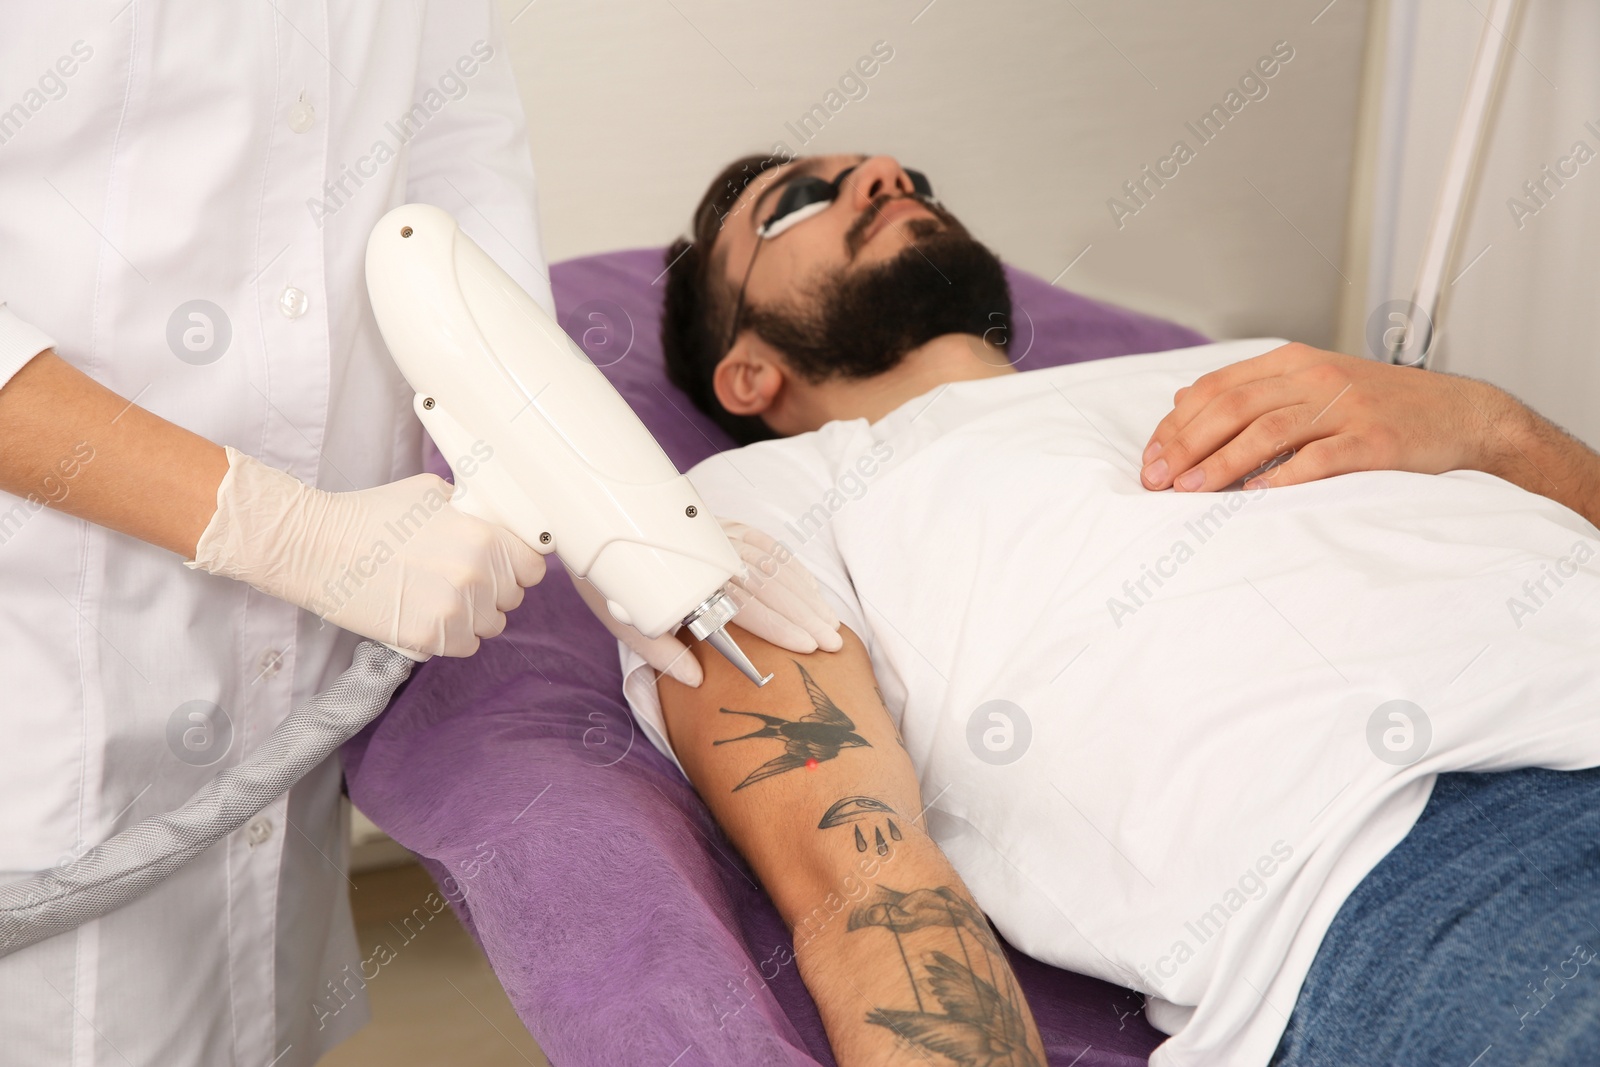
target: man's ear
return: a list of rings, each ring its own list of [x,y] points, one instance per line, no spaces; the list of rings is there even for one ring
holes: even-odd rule
[[[718,364],[713,373],[713,391],[720,405],[730,413],[741,416],[760,415],[769,409],[784,386],[786,372],[774,351],[747,332],[737,339],[733,347]]]

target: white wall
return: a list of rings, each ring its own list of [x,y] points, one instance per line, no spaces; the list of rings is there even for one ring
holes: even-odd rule
[[[1592,444],[1600,439],[1600,160],[1600,8],[1592,0],[1528,0],[1506,73],[1499,112],[1482,163],[1473,207],[1450,278],[1434,367],[1492,380]],[[1409,298],[1443,163],[1488,5],[1455,0],[1390,0],[1384,20],[1391,59],[1382,99],[1398,121],[1382,139],[1391,144],[1396,166],[1376,172],[1368,287],[1361,307],[1345,317],[1344,342],[1359,346],[1355,332],[1366,314],[1385,300]],[[1552,182],[1543,206],[1523,192],[1523,183],[1543,177],[1540,169],[1570,155],[1579,140],[1596,156],[1558,187]],[[1518,220],[1507,205],[1514,197],[1539,211]]]
[[[1344,235],[1366,8],[1365,0],[1052,0],[811,0],[779,4],[700,0],[503,0],[540,175],[545,245],[552,259],[617,248],[662,244],[686,229],[690,210],[721,163],[781,141],[794,151],[887,151],[928,172],[945,203],[1008,260],[1051,279],[1082,255],[1058,284],[1184,321],[1216,336],[1276,334],[1330,344],[1341,290]],[[1187,129],[1280,39],[1289,42],[1295,57],[1267,84],[1268,96],[1245,105],[1216,140],[1204,147]],[[807,146],[784,127],[824,97],[853,62],[881,39],[895,50],[862,99],[846,104]],[[1126,180],[1167,154],[1181,137],[1196,156],[1119,229],[1106,205]]]

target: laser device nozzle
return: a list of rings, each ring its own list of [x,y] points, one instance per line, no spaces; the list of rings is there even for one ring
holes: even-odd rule
[[[762,675],[723,627],[736,615],[738,608],[725,590],[720,590],[696,607],[682,622],[695,637],[708,642],[759,688],[772,679],[772,674]]]

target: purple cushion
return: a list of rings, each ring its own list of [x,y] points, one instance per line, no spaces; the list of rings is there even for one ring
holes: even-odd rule
[[[521,1017],[552,1061],[565,1067],[629,1064],[726,1065],[834,1064],[816,1010],[793,966],[776,966],[789,939],[776,911],[686,781],[635,729],[623,699],[616,644],[583,605],[550,556],[551,573],[510,617],[508,629],[469,659],[436,659],[418,668],[384,714],[343,749],[350,796],[388,834],[421,857],[485,951]],[[732,442],[664,378],[658,336],[662,251],[647,248],[557,263],[551,273],[561,322],[603,369],[682,470]],[[1013,954],[1013,961],[1044,1036],[1052,1064],[1098,1067],[1144,1064],[1161,1036],[1144,1021],[1137,994]],[[1023,369],[1204,343],[1194,331],[1054,288],[1036,277],[1012,269],[1017,360]],[[449,476],[436,454],[431,468]]]

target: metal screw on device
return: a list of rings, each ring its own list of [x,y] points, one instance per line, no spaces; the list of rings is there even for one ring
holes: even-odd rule
[[[435,406],[435,400],[431,397],[427,397],[422,401],[422,405],[425,410],[432,410]]]
[[[552,535],[548,532],[542,532],[539,536],[539,540],[541,544],[549,544],[552,539]]]
[[[691,505],[686,508],[686,516],[692,518],[697,517],[698,511],[697,506]]]

